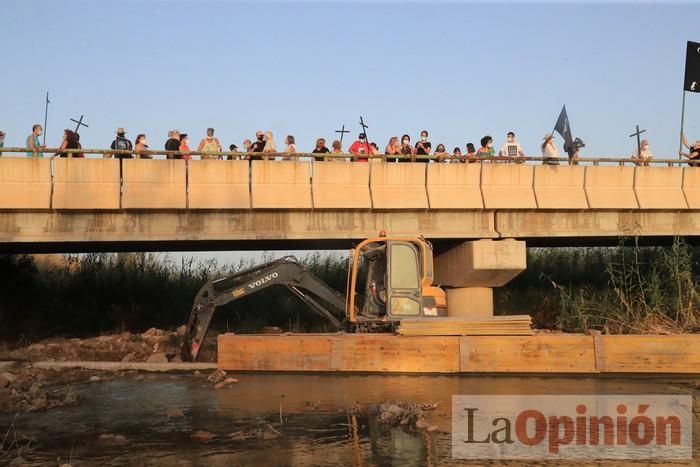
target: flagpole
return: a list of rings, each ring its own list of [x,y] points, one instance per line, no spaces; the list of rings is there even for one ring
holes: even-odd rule
[[[680,132],[679,145],[679,160],[683,158],[680,154],[683,150],[683,137],[684,123],[685,103],[686,93],[685,89],[683,90],[682,107]]]
[[[46,146],[45,145],[46,137],[47,121],[48,111],[49,99],[49,95],[48,90],[46,94],[45,111],[45,115],[43,133],[43,140],[42,145]]]

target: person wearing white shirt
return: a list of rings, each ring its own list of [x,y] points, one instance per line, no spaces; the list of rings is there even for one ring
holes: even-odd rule
[[[649,166],[649,162],[654,157],[650,149],[648,140],[645,139],[641,141],[640,145],[641,151],[635,146],[632,157],[636,165]]]
[[[542,155],[545,159],[542,164],[553,165],[559,165],[559,152],[553,141],[554,135],[550,134],[546,134],[541,147],[542,151]]]
[[[516,140],[514,132],[511,131],[507,133],[507,141],[503,145],[499,152],[499,157],[506,157],[514,159],[520,157],[525,157],[525,154],[520,145]]]

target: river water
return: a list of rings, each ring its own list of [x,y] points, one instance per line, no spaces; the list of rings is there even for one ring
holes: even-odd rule
[[[427,466],[450,465],[523,465],[523,461],[457,461],[450,458],[451,396],[457,394],[506,395],[515,394],[693,394],[696,408],[700,380],[674,377],[614,378],[490,376],[263,374],[242,373],[234,376],[240,381],[229,388],[215,390],[203,375],[125,375],[106,382],[79,385],[80,404],[32,414],[0,414],[0,436],[16,437],[18,446],[28,446],[20,456],[31,465],[54,465],[70,462],[74,465],[222,466],[226,465],[279,466],[305,465],[318,466]],[[372,417],[348,415],[348,410],[357,404],[378,404],[386,401],[441,402],[435,410],[427,413],[428,421],[441,429],[434,433],[411,432],[378,424]],[[97,441],[100,434],[122,435],[127,443],[106,446]],[[568,465],[621,465],[621,461],[571,461]],[[199,429],[213,434],[214,439],[205,443],[191,438]],[[17,458],[17,453],[0,452],[0,464],[6,464]],[[695,459],[677,465],[698,465],[698,436],[694,436]],[[694,431],[700,430],[699,415],[695,412]],[[172,411],[185,415],[173,418]],[[651,465],[647,461],[631,465]],[[256,430],[261,436],[249,437]]]

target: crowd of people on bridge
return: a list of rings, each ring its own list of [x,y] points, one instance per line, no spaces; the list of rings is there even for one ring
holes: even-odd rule
[[[443,143],[436,144],[434,151],[427,130],[423,130],[414,145],[409,134],[403,134],[400,139],[392,135],[382,152],[376,142],[369,141],[365,133],[360,133],[355,141],[350,144],[346,153],[342,146],[342,140],[334,140],[329,148],[324,137],[317,138],[311,154],[315,161],[328,160],[369,162],[459,162],[473,163],[491,160],[501,162],[522,162],[526,156],[513,131],[508,132],[500,150],[496,152],[493,139],[489,134],[480,139],[478,148],[472,143],[467,143],[464,148],[454,147],[452,151],[447,151]],[[164,146],[168,159],[191,159],[193,152],[201,153],[201,158],[260,160],[267,159],[289,160],[298,154],[295,137],[288,134],[284,140],[284,148],[278,148],[272,131],[257,131],[253,139],[244,139],[240,150],[236,144],[230,144],[227,152],[212,128],[208,128],[194,151],[190,148],[189,135],[176,129],[169,130]],[[150,148],[146,134],[138,134],[133,142],[128,138],[125,128],[119,127],[109,148],[115,153],[105,152],[103,157],[152,159],[155,152]],[[83,157],[79,133],[65,128],[59,151],[50,157]],[[540,149],[543,163],[557,165],[562,158],[555,142],[555,135],[548,133],[543,138]],[[39,124],[35,124],[26,140],[27,157],[44,157],[45,146],[39,142],[44,128]],[[642,140],[640,146],[635,148],[631,158],[637,165],[648,165],[653,158],[648,140]],[[691,145],[682,134],[682,143],[689,150],[678,154],[687,158],[690,166],[700,166],[700,139]],[[570,164],[576,164],[581,150],[586,145],[577,137],[573,142],[564,147]],[[4,146],[5,133],[0,130],[0,149]]]

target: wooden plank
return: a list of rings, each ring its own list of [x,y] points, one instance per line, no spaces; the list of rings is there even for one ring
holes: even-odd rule
[[[603,358],[605,372],[618,373],[637,372],[652,373],[700,373],[700,335],[606,335],[602,337],[604,347]]]
[[[346,334],[333,337],[332,345],[331,369],[341,371],[372,372],[398,372],[451,373],[459,372],[459,337],[422,336],[418,337],[398,336],[387,334]]]
[[[407,336],[449,336],[472,335],[529,335],[533,334],[531,327],[531,319],[529,315],[516,315],[512,316],[499,316],[481,320],[466,320],[462,318],[450,318],[411,320],[402,320],[398,330],[399,334]]]
[[[279,335],[275,336],[265,335],[247,335],[221,334],[218,338],[218,364],[220,369],[229,370],[297,371],[330,371],[331,339],[331,334],[315,334]]]
[[[460,337],[460,372],[485,372],[562,373],[590,373],[596,371],[592,337],[583,335],[537,335],[524,337],[518,336],[468,336]]]

